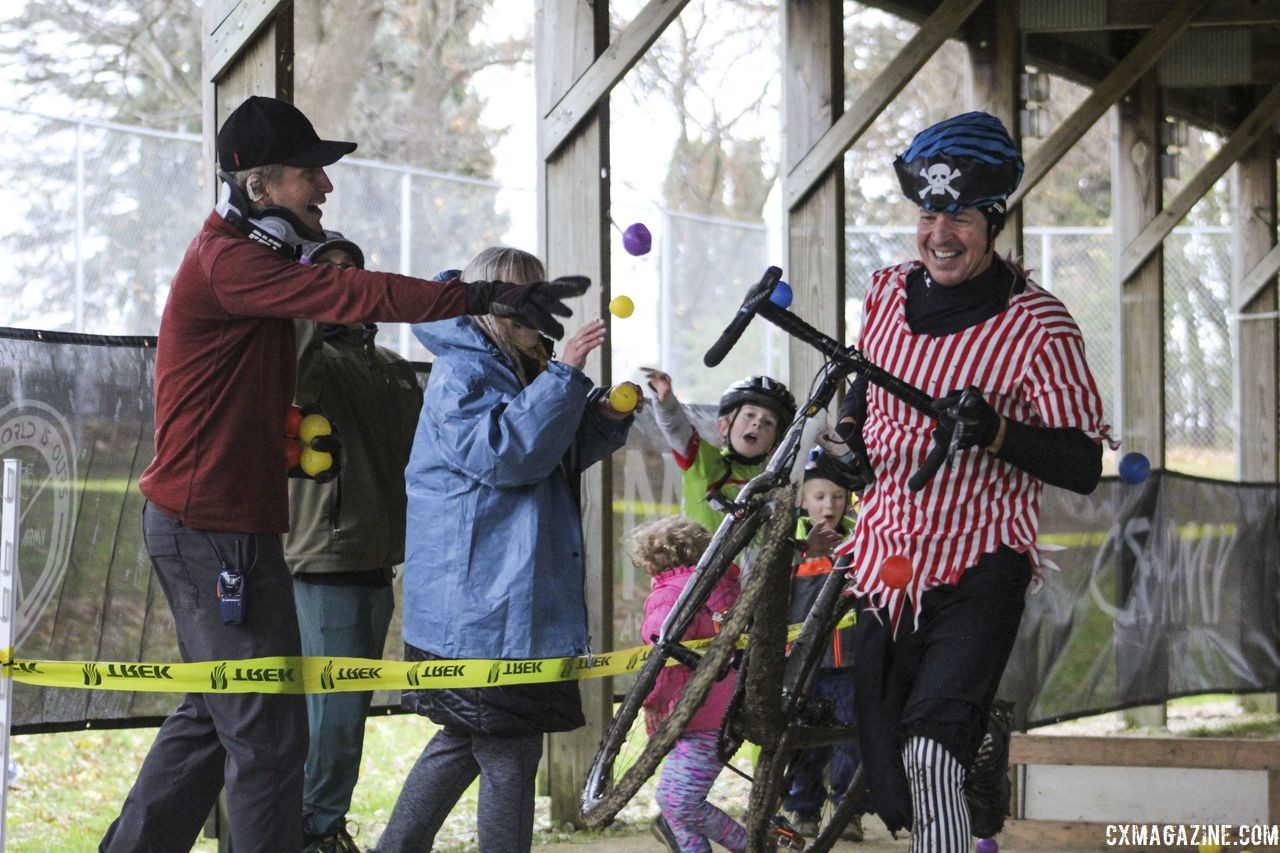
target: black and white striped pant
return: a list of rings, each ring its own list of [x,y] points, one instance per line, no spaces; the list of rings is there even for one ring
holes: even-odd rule
[[[970,814],[963,793],[965,770],[952,754],[934,739],[913,735],[903,746],[902,756],[910,791],[914,818],[911,830],[910,853],[967,853],[970,849]]]

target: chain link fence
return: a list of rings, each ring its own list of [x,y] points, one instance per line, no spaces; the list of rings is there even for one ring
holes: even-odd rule
[[[209,208],[211,189],[203,184],[202,144],[196,136],[5,110],[0,138],[11,155],[0,167],[0,240],[10,261],[0,267],[0,285],[7,297],[0,324],[114,335],[156,334],[172,274]],[[769,260],[779,255],[765,225],[614,205],[613,292],[633,298],[636,315],[613,323],[614,376],[635,379],[639,365],[659,364],[673,374],[679,394],[689,402],[714,402],[725,384],[747,373],[785,374],[786,343],[778,331],[758,322],[722,367],[711,373],[701,366],[701,354],[723,327],[746,286],[757,280]],[[343,231],[363,246],[370,267],[428,277],[443,269],[462,267],[480,248],[496,243],[536,247],[536,199],[532,189],[346,157],[330,169],[337,189],[326,206],[326,225]],[[1167,437],[1171,465],[1231,458],[1236,430],[1232,400],[1232,340],[1229,314],[1230,234],[1226,227],[1177,228],[1165,244]],[[1111,234],[1106,228],[1026,228],[1026,263],[1040,283],[1061,297],[1080,323],[1109,420],[1116,422],[1117,356]],[[914,228],[847,228],[847,318],[851,336],[856,336],[864,291],[873,270],[915,256]],[[622,249],[621,232],[631,222],[644,222],[655,235],[653,252],[634,258]],[[385,328],[382,342],[417,360],[429,357],[404,325]]]

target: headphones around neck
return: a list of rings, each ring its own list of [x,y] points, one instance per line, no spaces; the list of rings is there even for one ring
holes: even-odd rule
[[[272,205],[254,213],[244,192],[229,174],[219,170],[218,175],[222,182],[216,212],[250,239],[292,259],[300,259],[303,244],[325,240],[327,236],[324,232],[317,232],[307,226],[289,209]]]

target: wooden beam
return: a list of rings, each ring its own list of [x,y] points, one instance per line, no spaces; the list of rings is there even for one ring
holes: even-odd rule
[[[1156,24],[1168,9],[1170,0],[1096,0],[1096,5],[1101,7],[1101,15],[1080,13],[1091,12],[1089,3],[1068,3],[1063,0],[1020,0],[1020,6],[1034,13],[1038,6],[1057,5],[1065,7],[1070,15],[1051,21],[1042,15],[1021,26],[1022,33],[1029,36],[1058,33],[1148,29]],[[1265,27],[1280,24],[1280,0],[1215,0],[1191,26],[1198,28],[1225,27]],[[918,24],[933,10],[937,0],[868,0],[863,5],[868,5]],[[976,29],[971,22],[966,28],[976,35]]]
[[[1015,733],[1010,741],[1010,764],[1133,767],[1159,767],[1272,771],[1280,769],[1280,742],[1221,738],[1158,738],[1031,735]]]
[[[539,187],[539,243],[550,275],[584,274],[595,283],[585,296],[570,302],[574,315],[564,323],[569,334],[594,317],[609,319],[609,182],[606,176],[609,167],[608,102],[588,110],[556,150],[540,150]],[[535,15],[537,96],[540,116],[551,115],[550,104],[559,103],[608,46],[608,3],[585,3],[580,0],[540,0]],[[595,652],[613,648],[613,467],[607,460],[588,469],[580,479],[580,508],[583,521],[585,588],[588,632]],[[586,775],[612,713],[612,679],[580,683],[586,726],[576,731],[549,735],[545,757],[552,819],[580,825],[579,798]],[[608,341],[590,355],[584,371],[601,385],[611,384],[611,349]],[[544,128],[539,128],[539,140],[546,139]]]
[[[644,54],[687,4],[689,0],[650,0],[637,15],[562,97],[546,115],[542,124],[542,149],[545,155],[554,154],[584,118],[589,116],[601,99],[605,98]]]
[[[1280,83],[1272,88],[1234,132],[1213,158],[1202,166],[1170,203],[1166,205],[1126,247],[1118,260],[1118,266],[1122,280],[1128,278],[1137,269],[1212,186],[1264,133],[1273,132],[1272,122],[1280,112]]]
[[[788,117],[784,125],[783,168],[793,167],[820,141],[838,119],[844,102],[844,80],[843,5],[841,0],[789,0],[784,5],[783,114]],[[815,322],[820,330],[841,341],[845,333],[845,177],[843,168],[828,169],[799,205],[784,209],[787,277],[793,291],[792,311]],[[792,387],[805,386],[821,366],[824,359],[813,348],[793,338],[787,338],[788,368]]]
[[[1146,454],[1154,468],[1165,467],[1165,392],[1164,266],[1161,252],[1145,263],[1129,279],[1115,275],[1110,283],[1116,306],[1115,346],[1117,354],[1115,382],[1117,409],[1113,416],[1126,450]],[[1115,256],[1161,210],[1163,185],[1158,169],[1159,132],[1163,117],[1160,93],[1155,70],[1151,68],[1113,109],[1111,143],[1113,250]],[[1168,656],[1159,653],[1148,659],[1133,652],[1145,647],[1145,627],[1139,624],[1118,625],[1114,650],[1117,679],[1123,683],[1140,667],[1160,684],[1168,679]],[[1132,550],[1123,548],[1115,553],[1115,600],[1127,601],[1138,568]],[[1143,709],[1130,708],[1124,718],[1136,725],[1163,726],[1166,708],[1161,704]]]
[[[1237,317],[1234,324],[1233,397],[1237,424],[1235,450],[1237,479],[1247,482],[1274,482],[1280,472],[1280,375],[1280,327],[1275,320],[1278,297],[1275,275],[1280,263],[1280,248],[1277,244],[1277,172],[1275,137],[1268,132],[1241,155],[1233,172],[1232,259],[1233,277],[1237,282],[1231,294]],[[1274,605],[1254,597],[1243,603],[1244,609],[1265,620],[1265,609]]]
[[[1119,98],[1132,87],[1151,68],[1210,0],[1177,0],[1157,25],[1153,27],[1094,89],[1066,120],[1048,136],[1027,163],[1021,185],[1008,202],[1010,209],[1015,208],[1049,171]]]
[[[795,209],[807,194],[812,191],[831,169],[841,164],[843,155],[857,140],[946,40],[955,33],[982,0],[942,0],[938,7],[921,26],[918,31],[869,86],[861,93],[853,104],[787,174],[784,183],[784,197],[787,209]]]
[[[1168,7],[1168,0],[1107,0],[1103,20],[1097,24],[1083,25],[1081,16],[1064,16],[1060,22],[1038,27],[1026,32],[1048,32],[1091,31],[1125,29],[1144,29],[1156,25]],[[1193,24],[1197,27],[1260,27],[1280,24],[1280,3],[1275,0],[1216,0]]]
[[[988,112],[1001,120],[1015,141],[1022,139],[1021,120],[1020,78],[1024,68],[1018,26],[1018,0],[986,0],[981,8],[974,13],[967,42],[969,61],[968,69],[967,108]],[[1022,211],[1020,207],[1011,211],[996,242],[997,255],[1021,258],[1025,255]],[[1027,704],[1015,702],[1015,708],[1025,711]]]
[[[1280,272],[1280,245],[1276,245],[1242,278],[1233,297],[1233,310],[1237,313],[1243,313],[1257,299]]]
[[[276,15],[280,7],[292,0],[239,0],[234,7],[219,20],[216,13],[212,18],[217,21],[215,27],[205,40],[204,51],[204,74],[207,80],[217,81],[225,74],[234,60],[254,39],[257,35]]]

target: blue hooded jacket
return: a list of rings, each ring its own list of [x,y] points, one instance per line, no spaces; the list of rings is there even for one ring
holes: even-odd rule
[[[614,422],[595,412],[591,381],[580,371],[556,360],[523,389],[513,365],[468,317],[413,325],[414,334],[436,355],[406,473],[408,503],[404,587],[403,638],[414,646],[444,658],[519,659],[579,655],[587,650],[582,526],[575,493],[579,473],[623,445],[633,417]]]

